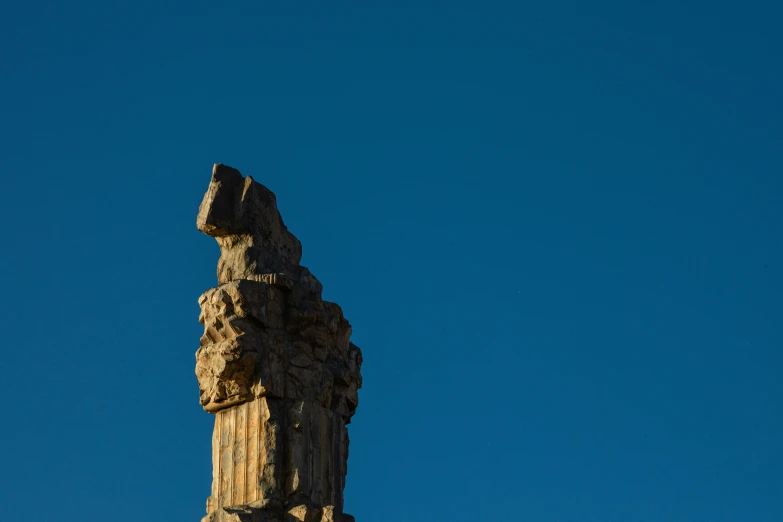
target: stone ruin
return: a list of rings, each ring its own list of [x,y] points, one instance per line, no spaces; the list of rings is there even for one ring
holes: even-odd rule
[[[216,239],[221,251],[217,272],[219,286],[208,290],[198,299],[201,309],[199,320],[205,329],[195,358],[202,408],[216,416],[212,442],[213,479],[204,522],[353,522],[355,518],[343,512],[343,492],[346,478],[349,440],[346,427],[357,408],[362,356],[360,349],[350,341],[351,327],[337,304],[322,300],[322,285],[310,271],[299,264],[302,252],[299,240],[288,231],[278,211],[274,194],[262,185],[232,168],[217,163],[197,216],[197,229]]]

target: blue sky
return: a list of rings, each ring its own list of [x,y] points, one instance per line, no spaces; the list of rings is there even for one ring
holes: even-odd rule
[[[782,189],[783,157],[783,4],[774,1],[706,2],[655,2],[237,2],[230,6],[198,2],[5,2],[0,9],[0,101],[4,239],[0,267],[5,275],[0,324],[5,334],[0,387],[4,402],[0,486],[4,520],[169,522],[201,519],[211,480],[210,445],[212,417],[199,408],[193,358],[200,336],[197,297],[216,282],[217,245],[195,229],[196,212],[215,161],[232,165],[273,189],[286,223],[304,244],[303,262],[324,282],[326,298],[341,304],[364,353],[364,383],[352,434],[345,508],[361,522],[410,521],[662,522],[783,521],[783,303]]]

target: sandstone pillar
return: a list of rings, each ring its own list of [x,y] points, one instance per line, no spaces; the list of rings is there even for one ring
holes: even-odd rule
[[[360,349],[350,342],[351,328],[338,305],[322,300],[322,284],[300,263],[302,245],[286,228],[278,211],[274,194],[262,185],[227,166],[216,164],[197,217],[197,229],[217,239],[221,252],[217,272],[219,286],[206,291],[199,299],[204,332],[195,358],[202,408],[216,416],[212,445],[213,475],[212,490],[203,522],[353,522],[353,517],[343,513],[343,492],[347,470],[348,446],[347,426],[358,405],[362,357]]]

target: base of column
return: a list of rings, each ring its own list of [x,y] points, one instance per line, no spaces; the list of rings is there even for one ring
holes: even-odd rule
[[[309,509],[304,505],[296,506],[286,510],[284,508],[267,506],[254,508],[250,505],[220,508],[203,518],[201,522],[355,522],[354,516],[342,513],[335,513],[333,506],[329,506],[321,508]]]

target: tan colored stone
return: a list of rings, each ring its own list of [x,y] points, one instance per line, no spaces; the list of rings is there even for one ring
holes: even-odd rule
[[[213,479],[212,494],[208,503],[211,509],[261,502],[275,502],[281,499],[298,499],[308,506],[342,506],[349,444],[346,427],[340,415],[313,402],[263,397],[216,413],[213,441]]]
[[[336,304],[315,300],[320,312],[305,325],[300,317],[292,321],[289,313],[294,304],[290,295],[274,285],[248,280],[236,280],[206,291],[199,300],[202,310],[199,320],[205,328],[197,355],[196,371],[201,391],[201,403],[207,411],[213,412],[263,396],[272,396],[312,400],[341,414],[348,423],[358,404],[358,390],[361,385],[361,351],[350,342],[351,327]]]
[[[207,522],[352,522],[354,518],[342,513],[348,450],[347,426],[358,405],[358,390],[361,386],[362,351],[350,341],[351,327],[337,304],[322,300],[322,285],[308,269],[299,265],[301,244],[286,228],[277,209],[275,197],[269,190],[230,167],[215,165],[210,186],[200,207],[197,222],[198,229],[217,239],[222,254],[218,263],[218,287],[208,290],[199,299],[204,332],[195,359],[202,407],[216,416],[213,438],[213,491],[207,502]]]
[[[218,263],[218,282],[223,283],[236,279],[247,279],[248,277],[277,272],[286,272],[297,266],[301,258],[301,244],[287,229],[277,209],[275,195],[264,186],[256,182],[249,176],[245,178],[236,169],[216,163],[213,168],[212,181],[199,209],[197,224],[199,230],[216,238],[221,249],[221,258]]]

